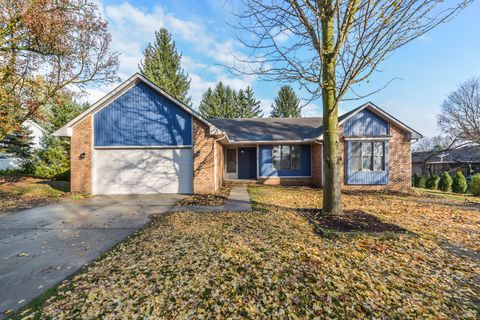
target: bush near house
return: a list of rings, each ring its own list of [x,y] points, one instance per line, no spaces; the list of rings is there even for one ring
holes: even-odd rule
[[[472,194],[476,196],[480,196],[480,173],[478,173],[472,177],[471,182],[471,190]]]
[[[426,178],[422,176],[420,177],[419,178],[417,183],[417,187],[420,188],[425,188],[426,186]]]
[[[462,172],[460,171],[461,170],[457,171],[453,179],[452,186],[452,191],[456,193],[465,193],[467,189],[468,185],[467,186],[467,181]]]
[[[438,187],[441,190],[445,192],[451,192],[452,190],[452,185],[453,181],[449,173],[447,172],[443,172],[440,179]]]
[[[427,189],[433,190],[437,190],[438,189],[438,185],[440,180],[440,177],[436,175],[432,175],[426,180],[426,184],[425,184]]]

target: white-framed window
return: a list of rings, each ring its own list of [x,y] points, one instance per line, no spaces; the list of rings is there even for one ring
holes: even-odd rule
[[[273,147],[272,154],[273,168],[276,170],[299,170],[301,167],[301,146],[297,145],[277,145]]]
[[[351,171],[355,172],[362,171],[385,171],[385,141],[368,141],[364,142],[356,141],[351,141],[350,161],[350,165]]]

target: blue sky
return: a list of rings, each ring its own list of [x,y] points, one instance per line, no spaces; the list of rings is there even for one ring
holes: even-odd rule
[[[231,14],[232,6],[228,0],[183,1],[175,0],[151,1],[132,1],[96,0],[103,14],[109,23],[109,28],[112,35],[112,48],[120,53],[120,78],[124,80],[137,71],[143,50],[154,37],[154,31],[166,26],[174,37],[179,51],[183,53],[183,66],[190,75],[192,80],[190,93],[196,108],[203,92],[210,86],[214,86],[220,80],[236,89],[244,88],[248,85],[253,87],[257,98],[261,101],[265,116],[269,114],[270,106],[281,84],[262,81],[253,76],[235,76],[219,65],[231,63],[234,55],[240,55],[244,49],[235,39],[236,31],[227,24],[235,20]],[[399,77],[385,89],[363,100],[343,102],[340,107],[341,114],[369,100],[427,136],[439,134],[436,125],[436,115],[444,98],[462,82],[474,76],[480,76],[480,3],[477,1],[452,21],[441,26],[397,51],[381,66],[382,72],[376,74],[361,88],[364,92],[381,87],[391,79]],[[114,87],[114,85],[88,89],[87,101],[94,102]],[[305,106],[302,112],[304,116],[321,116],[321,104],[319,100]],[[300,97],[309,98],[302,91],[298,90]],[[294,89],[299,89],[298,85],[293,85]]]

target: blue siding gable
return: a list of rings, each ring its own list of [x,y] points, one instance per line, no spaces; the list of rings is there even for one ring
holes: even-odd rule
[[[139,82],[108,105],[94,115],[94,146],[180,146],[192,144],[192,119],[189,113],[161,94],[143,82]]]
[[[366,109],[354,115],[345,121],[344,132],[344,136],[349,137],[356,136],[360,137],[371,136],[387,136],[389,133],[389,127],[388,122],[383,119],[371,111]]]
[[[272,155],[273,145],[259,145],[259,177],[307,177],[311,176],[311,145],[301,145],[301,162],[300,169],[296,170],[274,170],[273,165]]]

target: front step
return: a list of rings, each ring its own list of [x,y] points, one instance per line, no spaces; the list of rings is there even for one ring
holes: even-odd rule
[[[230,185],[247,185],[258,184],[258,181],[254,179],[226,179],[225,182],[225,184]]]

